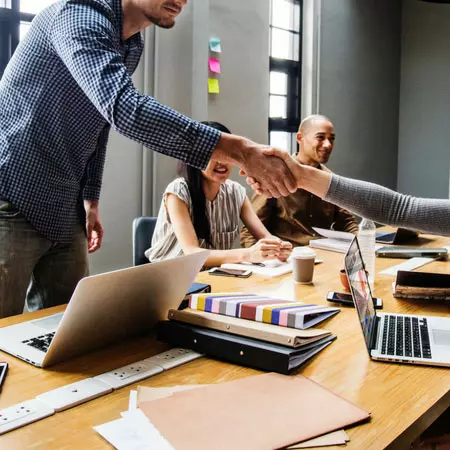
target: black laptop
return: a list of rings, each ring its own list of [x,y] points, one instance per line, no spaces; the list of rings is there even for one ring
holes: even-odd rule
[[[419,237],[419,233],[415,231],[402,228],[398,228],[396,232],[386,231],[376,231],[376,242],[380,243],[389,244],[399,244],[406,243]]]

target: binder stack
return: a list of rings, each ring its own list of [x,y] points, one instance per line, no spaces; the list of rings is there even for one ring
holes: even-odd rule
[[[183,310],[169,310],[169,320],[160,322],[158,328],[158,339],[171,345],[184,347],[206,355],[227,361],[261,370],[287,374],[298,368],[333,342],[337,338],[327,330],[317,329],[311,329],[301,330],[211,313],[188,308]]]

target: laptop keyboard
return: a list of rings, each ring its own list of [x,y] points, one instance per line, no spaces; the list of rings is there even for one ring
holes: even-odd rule
[[[55,332],[51,332],[51,333],[44,334],[34,338],[29,339],[22,341],[22,343],[30,346],[44,352],[47,352],[49,346],[55,334]]]
[[[428,329],[427,319],[414,317],[386,315],[383,328],[382,343],[381,354],[385,355],[410,357],[431,359],[432,357]]]

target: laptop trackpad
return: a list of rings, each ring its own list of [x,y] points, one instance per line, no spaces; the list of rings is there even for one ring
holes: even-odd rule
[[[450,347],[450,330],[447,330],[433,329],[432,332],[434,344],[437,345],[447,346]]]
[[[56,330],[57,327],[63,315],[63,313],[59,313],[44,318],[31,321],[29,322],[32,324],[40,328],[50,332]]]

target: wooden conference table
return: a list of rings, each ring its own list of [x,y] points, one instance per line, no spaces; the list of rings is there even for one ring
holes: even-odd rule
[[[354,308],[343,308],[339,314],[321,325],[338,336],[337,340],[297,372],[312,379],[371,412],[372,421],[348,430],[351,440],[347,447],[351,449],[382,449],[387,448],[404,449],[450,406],[450,369],[375,362],[369,359]],[[0,398],[0,409],[31,399],[39,394],[88,377],[93,376],[145,358],[165,350],[166,346],[149,337],[145,337],[100,350],[44,370],[36,368],[11,356],[0,352],[0,361],[7,361],[10,367]],[[111,448],[91,427],[120,418],[120,413],[128,408],[129,391],[137,385],[130,385],[105,396],[14,431],[0,437],[0,448],[9,450],[24,449],[106,449]],[[325,261],[316,267],[313,286],[293,285],[291,274],[272,279],[254,275],[247,279],[239,279],[211,276],[204,272],[198,276],[197,281],[210,283],[214,291],[242,291],[266,294],[327,305],[325,297],[329,290],[342,291],[339,279],[339,270],[343,265],[343,254],[318,250],[318,256]],[[140,382],[139,385],[157,387],[184,384],[199,384],[216,383],[260,373],[255,370],[213,360],[205,357]],[[392,312],[450,316],[450,304],[397,300],[393,298],[391,286],[394,277],[376,275],[375,295],[384,299],[384,311]],[[57,307],[34,313],[0,320],[0,327],[51,314],[65,308]],[[450,262],[434,262],[417,270],[450,273]],[[450,239],[426,236],[419,243],[425,246],[450,245]],[[377,258],[376,263],[377,272],[403,261]]]

